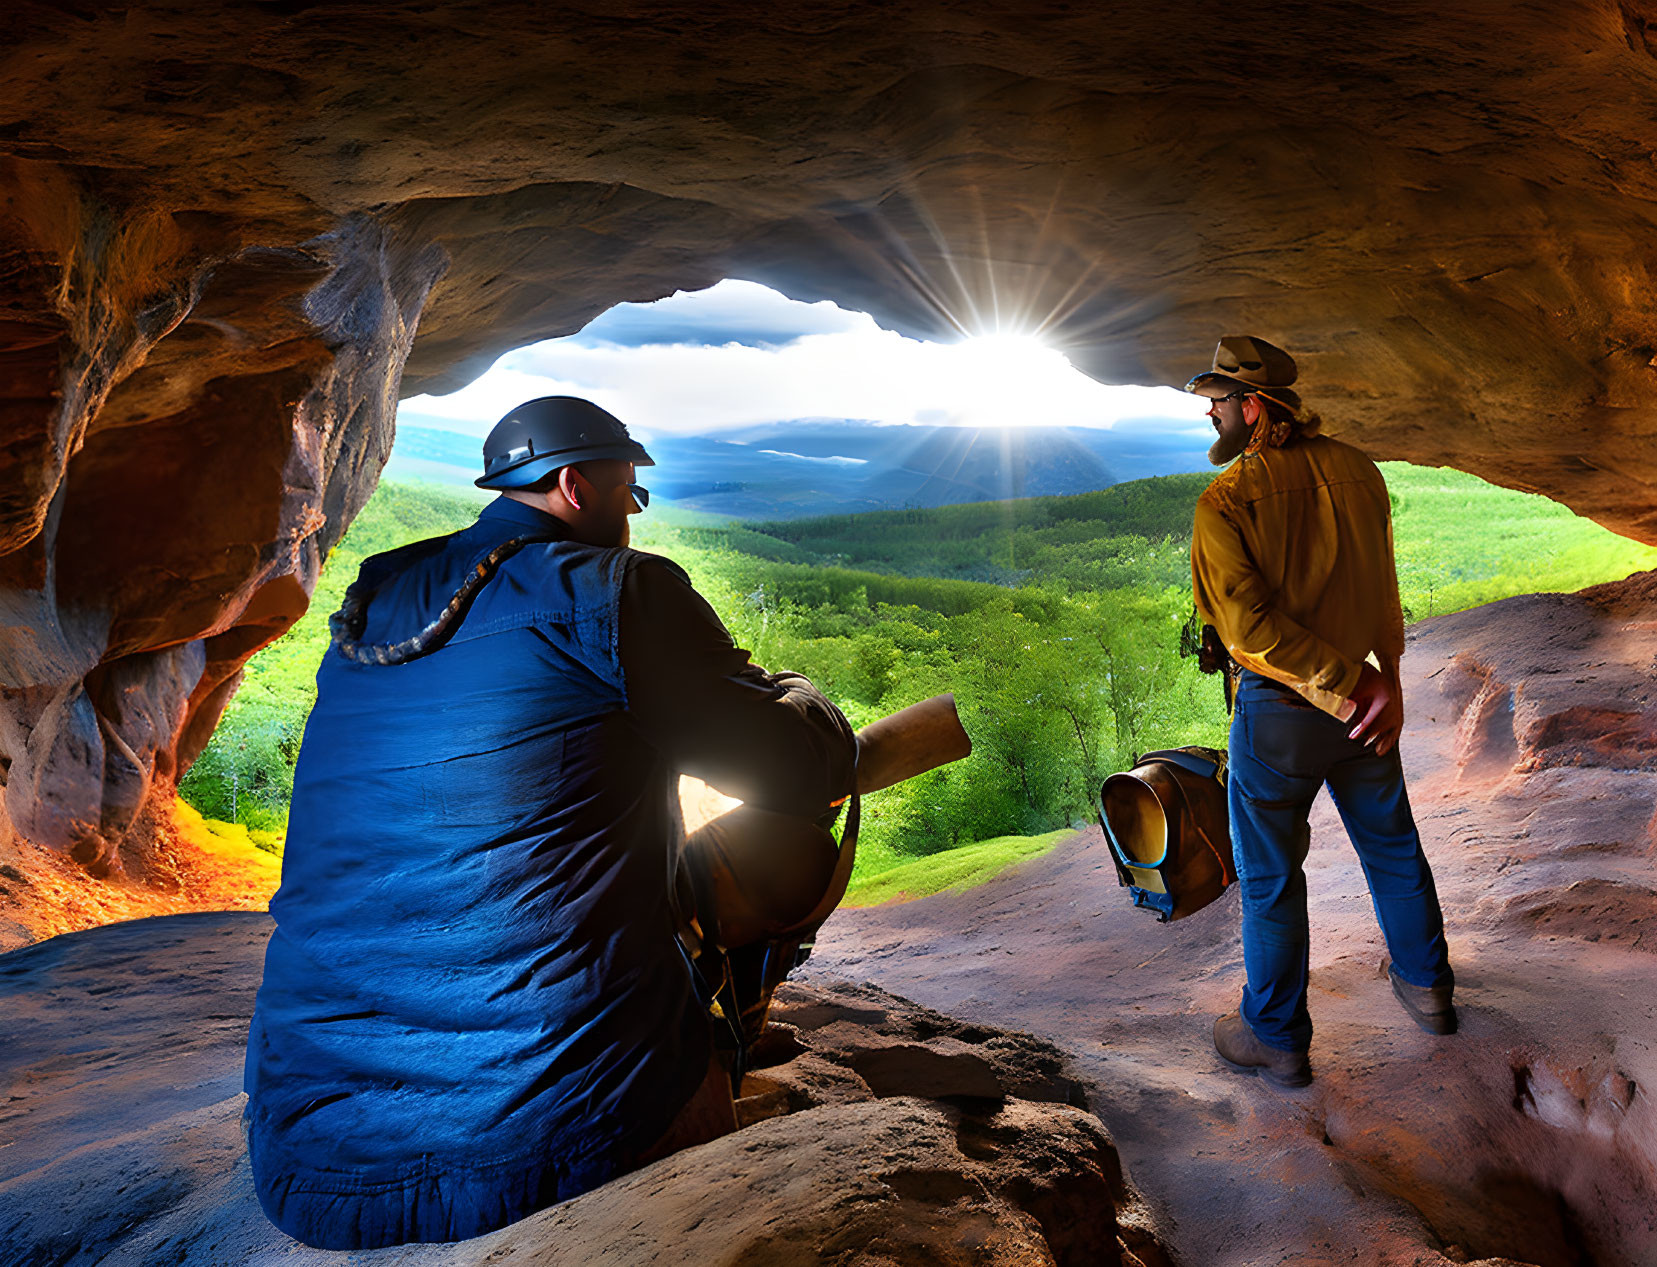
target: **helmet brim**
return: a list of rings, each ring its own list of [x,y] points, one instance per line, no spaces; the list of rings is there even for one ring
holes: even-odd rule
[[[493,490],[515,489],[534,484],[563,467],[589,461],[612,459],[629,462],[636,466],[654,466],[655,462],[638,442],[630,440],[624,443],[572,449],[528,458],[520,464],[474,479],[476,487]]]

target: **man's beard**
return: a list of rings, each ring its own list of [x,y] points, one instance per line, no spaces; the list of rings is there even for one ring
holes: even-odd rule
[[[1220,467],[1227,465],[1240,455],[1244,446],[1229,444],[1224,436],[1218,436],[1208,450],[1208,459],[1213,466]]]

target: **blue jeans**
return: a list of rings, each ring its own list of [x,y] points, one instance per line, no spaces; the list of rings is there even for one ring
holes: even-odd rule
[[[1365,872],[1376,914],[1397,974],[1407,983],[1427,987],[1453,984],[1434,881],[1410,809],[1397,748],[1384,757],[1346,735],[1350,727],[1274,681],[1245,670],[1238,688],[1229,741],[1228,807],[1242,906],[1242,936],[1247,980],[1240,1013],[1262,1042],[1284,1050],[1307,1050],[1313,1031],[1307,1004],[1309,937],[1304,861],[1310,844],[1308,815],[1318,791],[1326,782]]]

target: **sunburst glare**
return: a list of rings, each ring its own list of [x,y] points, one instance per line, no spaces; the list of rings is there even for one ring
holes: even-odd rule
[[[1053,420],[1070,417],[1078,403],[1077,396],[1097,399],[1100,385],[1078,372],[1063,354],[1034,335],[1018,333],[993,333],[970,337],[947,347],[954,365],[948,367],[962,404],[955,420],[958,425],[981,427],[1021,427],[1052,424]]]
[[[990,427],[1056,426],[1107,429],[1159,419],[1165,436],[1199,461],[1210,439],[1200,400],[1169,388],[1107,385],[1075,368],[1063,347],[1025,322],[998,324],[993,315],[947,342],[921,340],[879,327],[869,315],[824,302],[800,303],[756,283],[729,280],[702,292],[684,293],[648,305],[619,305],[576,335],[511,351],[471,385],[443,397],[410,397],[400,407],[400,424],[438,426],[479,435],[519,401],[538,395],[569,394],[591,398],[646,434],[706,434],[789,419],[855,419],[873,423]]]

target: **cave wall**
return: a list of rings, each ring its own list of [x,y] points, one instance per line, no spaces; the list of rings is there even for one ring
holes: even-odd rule
[[[142,807],[199,753],[248,656],[298,618],[326,552],[367,498],[389,451],[398,395],[457,388],[509,347],[573,331],[607,307],[738,276],[865,310],[909,335],[1035,328],[1104,381],[1183,383],[1225,331],[1261,332],[1296,352],[1308,401],[1373,456],[1446,464],[1556,498],[1624,534],[1657,543],[1652,267],[1657,198],[1657,3],[1344,5],[879,3],[330,3],[21,3],[8,5],[0,67],[0,835],[68,851],[94,872],[143,874],[146,846],[129,832]]]

